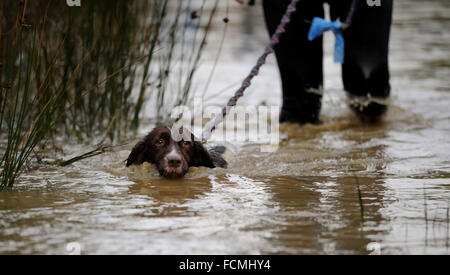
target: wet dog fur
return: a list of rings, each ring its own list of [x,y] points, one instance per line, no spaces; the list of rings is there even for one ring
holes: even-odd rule
[[[134,146],[126,161],[126,166],[142,164],[144,162],[155,164],[161,176],[172,178],[179,178],[184,176],[190,167],[197,167],[202,166],[210,168],[221,167],[226,169],[227,163],[221,156],[225,151],[225,147],[221,146],[215,147],[209,150],[199,141],[194,140],[194,136],[190,134],[190,140],[181,139],[177,141],[173,138],[170,126],[160,126],[155,128]]]

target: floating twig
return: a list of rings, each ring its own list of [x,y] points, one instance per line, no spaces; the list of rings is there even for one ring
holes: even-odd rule
[[[360,207],[360,211],[361,219],[362,224],[364,224],[364,208],[363,204],[361,191],[360,188],[359,181],[356,175],[354,175],[357,187],[359,203]]]

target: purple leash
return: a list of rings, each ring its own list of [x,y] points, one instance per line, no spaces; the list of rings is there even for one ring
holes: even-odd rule
[[[345,22],[344,29],[348,27],[352,24],[353,16],[357,7],[359,3],[359,0],[353,0],[352,4],[351,5],[350,9]]]
[[[302,0],[292,0],[287,8],[286,12],[282,18],[281,22],[272,36],[271,40],[269,44],[266,48],[263,54],[259,58],[256,65],[252,69],[249,75],[245,78],[240,87],[230,99],[225,107],[223,108],[221,113],[217,115],[214,119],[203,132],[202,137],[202,142],[205,143],[211,137],[212,133],[221,122],[223,122],[224,118],[229,112],[232,107],[236,106],[237,100],[242,97],[246,88],[251,85],[251,81],[258,73],[260,68],[266,61],[267,56],[273,52],[275,45],[279,43],[279,38],[285,31],[286,25],[290,22],[290,18],[292,14],[296,11],[296,4]]]

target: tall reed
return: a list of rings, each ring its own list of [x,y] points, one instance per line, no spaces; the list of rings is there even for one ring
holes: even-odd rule
[[[8,0],[0,2],[0,117],[1,189],[12,186],[29,160],[31,153],[39,151],[39,146],[51,137],[64,137],[81,141],[94,139],[107,134],[110,142],[120,139],[127,131],[138,128],[144,111],[159,121],[163,120],[174,105],[186,103],[189,97],[193,80],[217,4],[216,0],[213,9],[205,10],[206,1],[148,0],[82,1],[82,7],[68,7],[64,1],[25,0],[21,1]],[[193,2],[201,4],[198,8],[199,19],[190,16],[195,9]]]
[[[23,5],[19,7],[15,19],[5,23],[6,28],[1,27],[1,31],[6,30],[6,33],[0,32],[2,39],[1,61],[3,65],[1,69],[2,73],[0,78],[1,88],[0,127],[2,138],[6,138],[6,143],[3,148],[4,152],[0,161],[1,173],[0,189],[12,186],[36,145],[52,130],[56,120],[55,112],[57,108],[57,103],[61,97],[63,89],[57,90],[50,93],[48,82],[58,53],[51,57],[51,61],[46,72],[42,74],[42,78],[38,78],[35,73],[40,61],[39,51],[42,46],[37,30],[41,22],[34,26],[29,24],[26,20],[27,1],[24,1]],[[3,2],[0,7],[0,13],[3,17],[5,11]],[[62,41],[58,42],[61,47]]]

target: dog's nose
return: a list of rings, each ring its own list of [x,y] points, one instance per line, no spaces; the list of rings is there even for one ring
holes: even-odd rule
[[[177,156],[172,156],[168,158],[168,165],[172,167],[178,167],[180,166],[182,162],[181,157]]]

